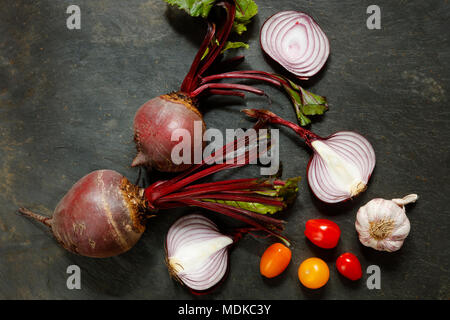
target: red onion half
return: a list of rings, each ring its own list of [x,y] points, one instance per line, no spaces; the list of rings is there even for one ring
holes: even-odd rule
[[[178,219],[170,228],[166,237],[166,259],[170,274],[189,288],[194,291],[204,291],[213,287],[221,281],[227,272],[229,255],[228,248],[234,242],[232,237],[222,234],[211,220],[199,214],[191,214]]]
[[[357,195],[365,190],[375,165],[376,159],[374,151],[370,143],[364,137],[357,133],[349,131],[340,131],[324,139],[317,139],[311,142],[314,153],[308,165],[308,179],[309,185],[314,194],[324,202],[333,203],[344,201]]]
[[[372,146],[366,138],[357,133],[349,131],[341,131],[333,134],[327,138],[323,138],[291,122],[284,120],[273,113],[266,110],[247,109],[243,111],[248,115],[252,117],[263,119],[271,123],[284,125],[290,128],[296,132],[314,152],[308,164],[307,171],[308,182],[311,189],[317,198],[327,203],[338,203],[353,198],[365,190],[376,163],[375,153]]]
[[[263,50],[273,59],[286,69],[301,79],[307,79],[317,73],[324,65],[329,55],[330,49],[329,41],[325,34],[316,22],[309,16],[303,12],[293,11],[281,11],[267,19],[261,28],[260,37],[260,43]]]

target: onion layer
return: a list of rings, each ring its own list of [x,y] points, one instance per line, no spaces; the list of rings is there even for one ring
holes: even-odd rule
[[[233,242],[232,238],[221,233],[213,222],[207,218],[199,214],[190,214],[179,219],[172,225],[167,234],[166,240],[167,262],[170,274],[194,291],[204,291],[211,288],[220,282],[225,275],[228,268],[228,248]]]
[[[309,16],[303,12],[293,11],[282,11],[268,18],[261,28],[260,37],[260,43],[263,50],[273,59],[286,69],[301,79],[307,79],[317,73],[324,65],[329,55],[330,49],[329,41],[325,34],[316,22]]]

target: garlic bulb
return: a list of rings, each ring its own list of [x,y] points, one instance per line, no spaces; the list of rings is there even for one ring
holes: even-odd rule
[[[399,250],[402,246],[405,239],[408,235],[410,230],[410,223],[405,212],[405,205],[414,202],[419,198],[416,194],[411,194],[401,199],[395,199],[389,200],[377,198],[370,201],[359,209],[356,218],[355,226],[358,233],[360,242],[364,245],[375,249],[381,251],[393,252]]]

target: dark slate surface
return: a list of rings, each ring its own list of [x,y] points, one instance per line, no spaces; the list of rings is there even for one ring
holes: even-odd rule
[[[313,198],[304,179],[301,183],[301,192],[293,208],[280,216],[289,221],[285,234],[294,242],[292,263],[281,277],[268,281],[259,276],[259,258],[269,242],[246,237],[232,252],[230,276],[216,292],[200,299],[449,299],[449,213],[447,201],[449,192],[449,70],[447,65],[450,58],[448,25],[449,9],[447,1],[381,0],[382,30],[366,29],[366,9],[373,1],[280,1],[258,0],[260,12],[245,37],[252,48],[246,51],[246,68],[280,72],[279,68],[263,56],[258,45],[258,31],[263,21],[278,10],[303,10],[315,16],[331,41],[332,53],[325,69],[305,86],[329,98],[330,110],[323,119],[314,123],[312,128],[321,136],[343,129],[360,131],[372,142],[377,154],[377,166],[367,192],[348,204],[335,207],[324,206]],[[190,210],[163,212],[149,223],[148,230],[135,248],[122,256],[101,260],[79,257],[64,251],[44,228],[17,214],[16,207],[23,206],[50,215],[58,201],[76,180],[92,170],[103,168],[116,169],[134,181],[139,172],[129,166],[135,152],[132,140],[132,121],[135,110],[148,99],[178,88],[200,43],[204,28],[203,23],[167,6],[161,0],[99,1],[76,0],[82,11],[82,30],[70,31],[66,27],[68,1],[21,1],[1,1],[0,20],[0,299],[95,299],[99,298],[190,299],[193,295],[169,278],[164,262],[163,242],[166,230],[175,219]],[[395,198],[414,192],[420,195],[418,203],[407,208],[413,230],[398,253],[380,253],[360,245],[354,226],[355,215],[358,208],[374,197]],[[203,110],[207,126],[221,129],[251,126],[239,111],[243,106],[268,108],[266,99],[248,95],[245,100],[214,98],[203,101]],[[334,268],[334,262],[338,255],[347,251],[358,254],[364,267],[374,264],[381,267],[381,290],[370,290],[366,287],[367,273],[358,283],[351,283],[340,276]],[[303,235],[304,223],[310,218],[330,218],[341,226],[342,236],[338,247],[330,251],[320,250],[309,243]],[[284,167],[284,176],[304,175],[309,154],[305,146],[289,131],[281,130],[281,157]],[[312,292],[303,288],[297,279],[297,268],[302,260],[317,255],[329,263],[331,275],[329,283],[323,289]],[[282,93],[267,85],[258,85],[272,97],[271,109],[287,119],[296,120],[289,101]],[[73,264],[80,266],[82,273],[82,290],[66,289],[66,268]],[[242,177],[259,174],[255,166],[225,175]],[[222,224],[232,224],[228,219],[215,219]]]

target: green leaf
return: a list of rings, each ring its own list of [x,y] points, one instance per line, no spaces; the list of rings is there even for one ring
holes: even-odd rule
[[[277,191],[277,197],[282,197],[287,205],[291,204],[295,199],[297,197],[298,191],[298,185],[301,179],[301,177],[293,177],[295,178],[290,178],[286,180],[286,183],[282,186],[276,186],[275,188]]]
[[[202,16],[200,17],[206,18],[208,15],[215,2],[215,0],[165,0],[168,4],[177,6],[181,9],[185,10],[188,14],[194,17],[197,17]]]
[[[247,30],[246,26],[251,20],[258,12],[258,8],[256,4],[253,0],[236,0],[236,11],[235,20],[233,24],[233,30],[240,35]],[[211,10],[216,0],[165,0],[168,4],[176,6],[186,11],[190,15],[194,17],[201,17],[206,18]]]
[[[302,93],[303,104],[306,105],[310,105],[308,104],[314,105],[314,104],[326,106],[324,107],[328,107],[326,98],[315,94],[308,91],[300,87],[300,89]]]
[[[327,109],[327,107],[323,105],[317,104],[306,104],[308,105],[304,105],[302,109],[303,114],[308,115],[322,115]]]
[[[257,13],[258,12],[258,8],[256,4],[253,0],[236,0],[236,11],[235,18],[232,29],[235,32],[240,35],[247,30],[246,26]],[[198,17],[207,18],[216,0],[165,0],[168,4],[176,6],[185,11],[190,15],[194,17]],[[232,48],[249,47],[248,45],[242,42],[232,42],[235,44],[222,50],[222,53],[227,50]],[[202,59],[208,54],[205,52]]]
[[[206,49],[201,58],[202,61],[205,57],[206,57],[209,52],[209,47],[206,47]]]
[[[247,30],[246,24],[242,23],[237,23],[239,22],[234,21],[232,29],[235,32],[240,35]]]
[[[253,0],[236,0],[236,13],[235,20],[233,24],[233,30],[240,35],[247,30],[246,26],[251,20],[258,12],[258,8],[256,4]]]
[[[210,199],[202,199],[202,201],[218,203],[225,204],[233,207],[245,209],[256,213],[263,214],[273,214],[282,210],[287,206],[291,204],[296,198],[298,193],[298,184],[301,178],[299,176],[294,178],[290,178],[286,180],[284,185],[275,185],[272,189],[261,191],[262,190],[253,191],[256,194],[262,195],[275,198],[273,200],[278,200],[282,202],[281,206],[262,204],[257,202],[235,201],[228,200]],[[252,192],[250,189],[249,192]]]
[[[253,0],[237,0],[236,3],[236,13],[235,20],[242,23],[249,22],[258,12],[258,8],[256,4]]]
[[[227,41],[224,46],[221,52],[222,53],[229,49],[243,48],[248,49],[249,47],[249,45],[243,42],[235,42]]]
[[[264,204],[239,201],[222,200],[212,199],[202,199],[202,201],[204,201],[225,204],[234,207],[243,209],[251,211],[256,213],[263,214],[273,214],[284,209],[284,207],[275,206]]]
[[[310,92],[306,90],[292,81],[284,77],[279,75],[275,75],[282,83],[283,87],[290,98],[292,102],[299,122],[301,126],[305,126],[311,123],[311,120],[306,116],[315,115],[321,115],[325,113],[328,109],[328,104],[326,98]]]

